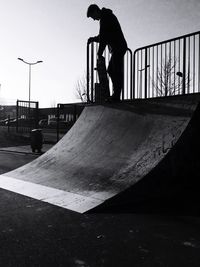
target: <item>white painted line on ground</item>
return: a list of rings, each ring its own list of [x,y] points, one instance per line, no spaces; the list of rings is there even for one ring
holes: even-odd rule
[[[3,175],[0,175],[0,188],[20,194],[28,197],[55,205],[66,209],[81,213],[83,213],[101,204],[104,201],[90,197],[88,197],[73,193],[53,188],[38,184],[17,179]]]

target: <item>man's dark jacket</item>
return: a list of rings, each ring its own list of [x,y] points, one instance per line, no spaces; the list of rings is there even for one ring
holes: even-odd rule
[[[124,53],[127,49],[127,44],[122,31],[118,20],[111,10],[110,9],[102,8],[101,12],[100,25],[100,30],[98,38],[97,36],[99,43],[99,48],[98,55],[101,57],[106,46],[107,44],[111,50],[112,53]]]

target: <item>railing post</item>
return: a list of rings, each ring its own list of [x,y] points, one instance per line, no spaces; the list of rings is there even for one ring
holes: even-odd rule
[[[57,134],[57,143],[59,140],[59,136],[60,128],[59,130],[60,126],[59,128],[60,124],[59,126],[60,116],[60,110],[61,104],[57,104],[57,126],[56,124],[57,128],[56,126]]]
[[[133,54],[131,50],[131,49],[128,48],[128,50],[130,54],[130,99],[133,99]]]
[[[138,51],[134,51],[133,60],[133,91],[132,96],[133,98],[131,99],[135,99],[136,95],[135,93],[136,91],[135,86],[136,88],[136,83],[135,85],[136,81],[136,77],[135,79],[136,71],[135,72],[136,67],[136,52]]]
[[[147,48],[145,48],[145,68],[144,69],[145,81],[144,86],[145,86],[144,90],[145,88],[145,100],[147,97]]]
[[[185,91],[186,87],[186,37],[184,37],[183,42],[183,85],[182,94],[185,94],[186,90]]]
[[[19,100],[17,100],[16,113],[16,131],[18,134],[18,122],[19,112],[18,108],[19,110]]]
[[[122,95],[122,101],[124,101],[125,89],[124,83],[125,81],[125,70],[124,72],[125,68],[125,63],[124,65],[125,61],[125,57],[124,55],[123,64],[123,77],[122,88],[122,92],[121,97]]]
[[[36,107],[35,105],[36,110],[35,123],[37,129],[39,125],[39,102],[37,102],[35,103]]]
[[[89,91],[90,93],[89,82],[90,82],[89,79],[90,74],[88,73],[90,73],[89,62],[90,57],[89,56],[89,45],[87,42],[87,63],[85,64],[87,64],[86,68],[87,68],[86,78],[87,82],[87,102],[90,102],[90,98]]]
[[[94,44],[92,41],[91,46],[91,93],[90,91],[91,95],[90,101],[93,103],[94,97],[93,92],[94,94]]]

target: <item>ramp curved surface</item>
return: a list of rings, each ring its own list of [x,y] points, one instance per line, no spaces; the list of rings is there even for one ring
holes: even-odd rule
[[[77,122],[65,136],[52,148],[42,156],[30,163],[15,170],[0,176],[0,187],[10,190],[66,208],[78,212],[83,213],[92,209],[117,195],[127,189],[132,187],[140,181],[160,163],[173,148],[187,127],[200,101],[200,95],[194,95],[171,97],[162,99],[140,100],[128,103],[112,104],[86,107]]]

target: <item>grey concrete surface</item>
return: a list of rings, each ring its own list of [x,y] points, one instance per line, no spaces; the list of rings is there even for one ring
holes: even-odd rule
[[[69,199],[69,202],[65,201],[65,206],[69,209],[84,212],[95,207],[136,184],[140,181],[158,165],[162,162],[169,152],[173,151],[173,149],[180,137],[184,132],[198,106],[200,95],[195,95],[179,96],[172,98],[134,101],[130,103],[112,104],[101,106],[88,106],[84,111],[75,125],[62,140],[46,153],[31,163],[4,175],[7,177],[17,179],[68,192],[70,195],[60,192]],[[35,195],[30,192],[30,188],[28,187],[29,196],[34,197]],[[47,198],[42,195],[41,199]],[[24,183],[24,188],[28,183]],[[70,194],[74,194],[73,199]]]

